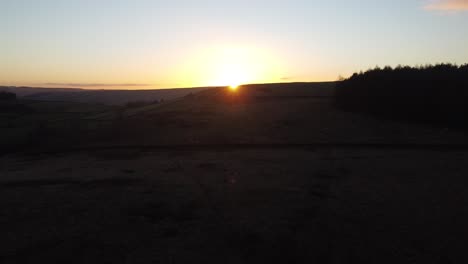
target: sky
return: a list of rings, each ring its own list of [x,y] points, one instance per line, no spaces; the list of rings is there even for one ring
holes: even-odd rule
[[[233,85],[252,83],[318,81],[334,81],[340,76],[349,76],[354,72],[378,66],[415,65],[447,62],[461,64],[468,63],[468,0],[292,0],[286,1],[264,0],[239,0],[233,1],[211,0],[165,0],[0,0],[0,85],[94,88],[101,89],[140,89]]]

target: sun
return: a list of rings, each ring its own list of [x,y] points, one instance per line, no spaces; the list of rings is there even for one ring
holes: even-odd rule
[[[234,46],[227,44],[208,48],[197,52],[193,59],[187,59],[188,63],[184,68],[186,82],[192,86],[203,86],[228,87],[232,91],[238,90],[238,87],[247,84],[273,82],[279,78],[277,61],[266,48],[260,48],[249,46]]]
[[[234,59],[230,61],[228,60],[220,62],[215,72],[215,79],[213,82],[217,84],[217,85],[228,86],[232,88],[236,88],[242,84],[246,84],[254,80],[255,75],[255,71],[251,67],[248,62],[239,61]]]
[[[237,90],[239,87],[239,85],[235,84],[231,85],[229,85],[229,89],[232,91],[237,91]]]
[[[213,65],[213,70],[211,71],[212,77],[211,83],[216,86],[228,86],[232,91],[236,90],[239,86],[253,82],[260,78],[261,76],[258,66],[260,60],[256,58],[256,54],[245,49],[239,48],[230,48],[219,51],[214,57],[212,65]]]

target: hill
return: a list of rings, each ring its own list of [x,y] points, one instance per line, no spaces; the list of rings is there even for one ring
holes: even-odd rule
[[[320,145],[324,144],[339,145],[407,145],[416,144],[425,145],[444,144],[455,145],[468,143],[465,134],[456,130],[404,123],[367,116],[357,113],[342,111],[335,108],[335,83],[295,83],[291,84],[271,84],[242,86],[236,92],[226,88],[212,88],[160,103],[109,107],[101,104],[91,104],[26,100],[24,103],[35,112],[26,115],[3,117],[10,121],[5,123],[9,128],[3,132],[12,131],[10,135],[19,140],[11,140],[4,136],[5,142],[28,142],[28,145],[47,149],[84,147],[89,148],[181,146],[196,146],[213,145],[217,146],[262,145]],[[20,130],[16,124],[23,124]]]
[[[235,91],[225,88],[213,88],[172,100],[141,106],[109,106],[98,104],[21,100],[17,102],[31,108],[30,112],[0,112],[1,143],[0,148],[6,155],[0,156],[0,235],[0,262],[5,263],[220,263],[418,263],[468,263],[465,249],[468,217],[466,183],[468,151],[467,135],[456,130],[384,120],[356,112],[344,111],[335,107],[335,83],[245,85]]]
[[[383,120],[355,113],[342,111],[334,107],[334,91],[335,83],[304,83],[302,84],[288,84],[243,86],[234,92],[226,88],[216,88],[204,91],[169,102],[125,110],[122,114],[123,118],[113,124],[100,144],[107,145],[144,145],[249,144],[309,144],[324,143],[369,144],[458,143],[467,141],[462,132],[417,125],[411,125],[388,120]]]
[[[203,90],[208,88],[192,88],[170,89],[142,90],[91,90],[71,88],[47,88],[25,87],[0,87],[0,91],[8,91],[17,94],[18,97],[24,99],[42,101],[58,101],[71,102],[88,103],[112,105],[123,105],[134,102],[146,102],[146,103],[163,100],[170,100]]]

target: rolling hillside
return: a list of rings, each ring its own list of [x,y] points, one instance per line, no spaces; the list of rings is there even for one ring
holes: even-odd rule
[[[468,217],[466,189],[468,137],[459,131],[380,120],[357,114],[344,112],[333,107],[333,83],[244,86],[233,92],[226,88],[215,88],[161,103],[135,107],[111,107],[98,104],[36,101],[18,101],[32,111],[21,113],[0,113],[2,143],[17,143],[15,152],[0,156],[0,204],[1,210],[0,263],[70,263],[70,257],[80,253],[71,263],[221,263],[336,263],[434,263],[468,263],[465,249]]]
[[[459,131],[427,126],[413,125],[392,121],[376,119],[368,116],[337,110],[333,105],[334,83],[312,83],[306,84],[258,85],[240,87],[235,93],[226,88],[217,88],[204,91],[169,102],[126,110],[123,114],[125,118],[114,124],[101,144],[120,145],[215,144],[314,144],[319,143],[348,144],[438,144],[467,142],[465,134]]]
[[[42,101],[58,101],[71,102],[88,103],[112,105],[124,105],[133,102],[151,102],[165,100],[172,100],[193,93],[203,90],[208,88],[195,88],[173,89],[141,90],[90,90],[71,88],[45,88],[23,87],[0,87],[0,91],[5,90],[15,93],[22,99]]]

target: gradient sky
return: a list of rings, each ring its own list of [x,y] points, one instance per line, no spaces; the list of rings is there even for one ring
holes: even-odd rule
[[[0,0],[0,85],[23,85],[57,87],[113,88],[151,88],[226,85],[236,82],[275,82],[336,80],[339,75],[347,76],[354,72],[376,66],[404,64],[411,65],[445,62],[462,64],[468,62],[468,0],[444,0],[440,1],[422,0],[300,0],[278,1],[238,0],[234,1],[208,0],[191,1],[121,0]]]

